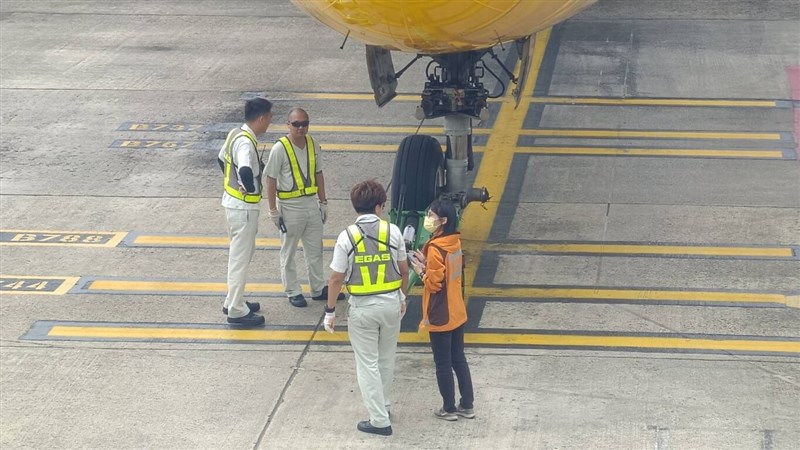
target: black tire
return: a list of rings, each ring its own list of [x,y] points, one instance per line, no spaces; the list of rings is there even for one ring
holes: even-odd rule
[[[426,209],[438,194],[437,179],[437,173],[442,165],[443,157],[441,146],[438,140],[428,135],[409,135],[402,140],[396,155],[392,177],[391,200],[392,208],[397,209],[417,211]],[[401,196],[405,197],[401,205]]]

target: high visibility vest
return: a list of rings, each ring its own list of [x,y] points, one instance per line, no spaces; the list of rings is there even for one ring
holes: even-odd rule
[[[237,128],[229,132],[224,145],[225,146],[224,159],[225,164],[224,177],[224,186],[225,192],[235,198],[248,203],[259,203],[262,197],[262,175],[264,166],[260,157],[256,150],[257,146],[255,137],[249,132],[241,128]],[[249,139],[253,146],[259,165],[258,174],[255,178],[254,182],[256,190],[254,193],[242,193],[239,189],[240,185],[237,177],[238,169],[232,158],[233,145],[236,140],[243,137]]]
[[[350,225],[346,230],[353,246],[353,262],[348,279],[346,281],[346,288],[350,294],[364,296],[391,292],[400,289],[402,284],[402,278],[392,257],[390,243],[389,222],[379,220],[375,222]],[[377,234],[377,238],[373,237]]]
[[[306,147],[308,156],[307,161],[307,177],[304,177],[299,167],[295,151],[293,145],[289,139],[284,136],[279,139],[283,146],[290,164],[293,181],[292,189],[288,191],[277,190],[277,197],[280,199],[289,199],[307,196],[315,195],[318,190],[316,183],[316,172],[315,149],[314,142],[310,135],[306,135]]]

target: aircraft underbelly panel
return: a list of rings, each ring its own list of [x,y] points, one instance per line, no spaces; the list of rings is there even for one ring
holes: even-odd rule
[[[355,38],[364,43],[393,50],[429,54],[449,53],[481,49],[527,36],[570,17],[597,0],[351,0],[292,0],[295,5],[332,29]]]

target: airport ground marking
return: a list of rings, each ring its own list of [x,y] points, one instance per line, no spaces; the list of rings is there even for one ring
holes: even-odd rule
[[[515,108],[513,103],[506,103],[501,106],[485,147],[473,185],[486,187],[488,191],[494,198],[485,204],[483,209],[476,206],[468,207],[462,217],[462,232],[465,255],[467,259],[464,280],[466,284],[466,302],[471,294],[471,284],[475,278],[484,246],[489,239],[493,223],[497,215],[500,199],[506,187],[514,154],[510,149],[515,148],[526,116],[530,97],[532,97],[536,81],[538,77],[552,29],[547,29],[537,33],[534,38],[534,53],[525,86],[519,86],[522,93],[519,106]],[[513,95],[509,88],[505,98],[512,99]]]
[[[783,306],[788,306],[790,296],[782,293],[761,292],[657,289],[562,286],[472,286],[469,291],[473,297],[506,299],[524,299],[575,300],[600,303],[607,302],[630,302],[645,303],[652,302],[657,303],[662,302],[723,304],[755,304]]]
[[[7,246],[56,246],[89,247],[99,247],[110,248],[118,246],[128,233],[124,232],[69,231],[0,229],[0,245]]]
[[[178,281],[170,280],[135,280],[92,277],[81,277],[80,281],[70,292],[75,293],[135,294],[174,295],[190,294],[195,295],[218,295],[227,293],[227,282]],[[285,295],[285,290],[280,282],[267,283],[247,282],[245,289],[245,295]],[[302,290],[307,291],[311,288],[307,285],[301,285]]]
[[[622,129],[587,129],[581,128],[577,129],[563,128],[537,128],[533,129],[522,129],[517,133],[521,136],[548,137],[595,138],[628,139],[634,138],[653,139],[723,140],[757,140],[780,141],[783,135],[779,132],[732,132],[696,130],[644,130]]]
[[[614,106],[656,106],[695,107],[725,107],[748,108],[767,108],[786,107],[775,100],[741,99],[701,99],[679,98],[633,97],[624,98],[606,97],[576,97],[554,96],[536,96],[531,99],[531,103],[540,103],[554,105],[591,105]]]
[[[229,244],[228,236],[175,235],[136,234],[132,233],[128,238],[123,241],[125,246],[132,247],[169,247],[182,248],[186,247],[209,248],[228,248]],[[256,238],[256,248],[263,249],[280,249],[280,238]],[[332,238],[324,238],[323,243],[323,249],[332,249],[335,244],[336,240]],[[302,249],[302,243],[298,245]]]
[[[551,155],[623,156],[678,157],[723,158],[780,159],[786,158],[783,151],[772,149],[691,149],[669,148],[643,148],[588,146],[537,146],[514,146],[511,150],[517,153]],[[184,149],[199,150],[215,149],[221,145],[222,140],[197,141],[185,140],[151,140],[117,139],[108,147],[114,149],[141,150],[180,150]],[[324,151],[332,152],[365,153],[393,153],[397,151],[397,144],[368,144],[326,143],[323,147]],[[262,142],[257,144],[257,151],[267,152],[271,150],[273,144],[269,142]],[[485,146],[473,146],[473,152],[480,153],[485,151]]]
[[[587,156],[632,156],[655,157],[722,158],[763,159],[785,159],[786,157],[782,150],[757,149],[690,149],[606,147],[572,147],[550,146],[521,146],[514,149],[518,153],[541,155],[564,155]]]
[[[57,296],[64,295],[77,284],[81,277],[32,276],[23,275],[0,274],[0,294],[19,295],[50,295]]]
[[[139,131],[162,132],[187,132],[198,131],[205,127],[207,124],[199,123],[159,123],[128,122],[124,122],[116,131]]]
[[[631,256],[713,257],[729,258],[800,259],[800,247],[760,245],[716,245],[625,242],[561,241],[496,241],[484,243],[482,249],[486,251],[514,254],[522,253],[539,254]],[[230,239],[224,235],[156,234],[136,232],[70,231],[7,229],[0,229],[0,245],[21,246],[74,246],[111,248],[118,247],[213,248],[228,248]],[[280,248],[280,238],[257,237],[255,246],[260,249],[276,250]],[[330,250],[335,244],[335,237],[323,238],[323,248]]]
[[[525,285],[478,286],[467,287],[468,296],[477,298],[516,301],[571,301],[597,303],[617,303],[621,302],[644,303],[655,303],[664,302],[681,304],[738,305],[792,306],[795,297],[787,293],[773,292],[690,290],[682,290],[655,288],[629,288],[566,286],[552,285],[545,286]],[[227,282],[182,280],[151,280],[116,278],[94,276],[74,277],[47,277],[6,275],[2,277],[3,292],[13,293],[24,292],[54,295],[73,294],[145,295],[173,295],[218,296],[227,292]],[[279,280],[260,282],[247,282],[244,295],[266,297],[285,297],[285,291]],[[52,285],[47,290],[34,288],[34,284],[49,280],[60,281],[57,288]],[[300,288],[307,293],[311,287],[305,284]]]
[[[166,140],[144,139],[117,139],[110,144],[108,148],[139,149],[195,149],[207,145],[205,142],[193,140]]]
[[[607,332],[601,333],[553,330],[508,330],[470,331],[465,334],[465,343],[471,347],[551,348],[560,349],[592,350],[727,353],[751,353],[790,356],[800,356],[800,339],[788,337],[758,336],[711,335],[644,333],[621,333]],[[20,339],[27,340],[77,340],[143,342],[232,343],[287,344],[295,343],[334,344],[344,345],[348,343],[347,331],[343,327],[332,334],[322,332],[315,327],[296,329],[301,327],[270,327],[259,329],[236,329],[222,325],[205,325],[200,327],[189,324],[154,324],[39,321]],[[399,339],[400,345],[419,345],[428,343],[427,333],[401,332]]]
[[[687,107],[714,107],[737,108],[769,108],[786,107],[786,102],[778,100],[762,99],[720,99],[698,98],[635,97],[605,97],[535,96],[530,99],[530,103],[539,103],[555,105],[591,105],[614,106],[664,106]],[[307,100],[367,101],[374,101],[374,95],[370,93],[326,92],[300,92],[291,94],[292,97]],[[399,102],[420,102],[421,94],[399,94],[392,100]],[[490,104],[512,100],[506,99],[489,99]]]
[[[535,253],[572,255],[649,256],[665,256],[684,257],[691,256],[737,258],[800,259],[796,248],[789,246],[725,246],[652,244],[604,242],[600,243],[586,242],[582,243],[562,242],[557,243],[545,242],[494,242],[485,244],[484,250],[508,253]]]

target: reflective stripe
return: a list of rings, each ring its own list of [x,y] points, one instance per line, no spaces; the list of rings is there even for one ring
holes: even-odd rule
[[[257,147],[256,139],[253,135],[244,129],[234,129],[229,132],[224,145],[225,150],[224,154],[225,164],[224,180],[223,180],[225,192],[231,196],[247,203],[259,203],[262,197],[262,186],[261,159],[257,151],[255,152],[259,165],[259,174],[254,180],[256,191],[254,194],[249,193],[243,194],[239,189],[239,184],[238,177],[233,169],[235,166],[232,155],[233,148],[233,144],[239,137],[246,137],[252,143],[254,151]]]
[[[360,253],[364,253],[366,251],[365,248],[364,240],[361,234],[360,230],[357,225],[350,225],[348,228],[353,244],[356,249],[356,252]]]
[[[316,176],[315,146],[312,137],[306,134],[306,147],[308,158],[307,170],[308,178],[308,187],[299,166],[293,145],[289,139],[284,136],[279,139],[283,146],[290,164],[293,181],[292,191],[277,191],[277,195],[279,199],[288,199],[317,194],[318,189],[316,185]]]
[[[369,234],[376,232],[374,223],[364,225],[373,229],[363,231],[368,235],[364,236],[357,225],[350,225],[346,230],[353,246],[353,261],[349,277],[346,281],[347,290],[354,295],[372,295],[391,292],[401,288],[402,284],[402,278],[394,263],[388,243],[390,226],[387,221],[379,220],[377,224],[378,238],[379,242],[375,242],[375,238],[371,238]],[[387,265],[391,265],[391,270],[387,272]]]
[[[378,251],[385,251],[387,250],[385,242],[388,242],[388,236],[389,226],[388,222],[381,220],[379,224],[378,243]]]

